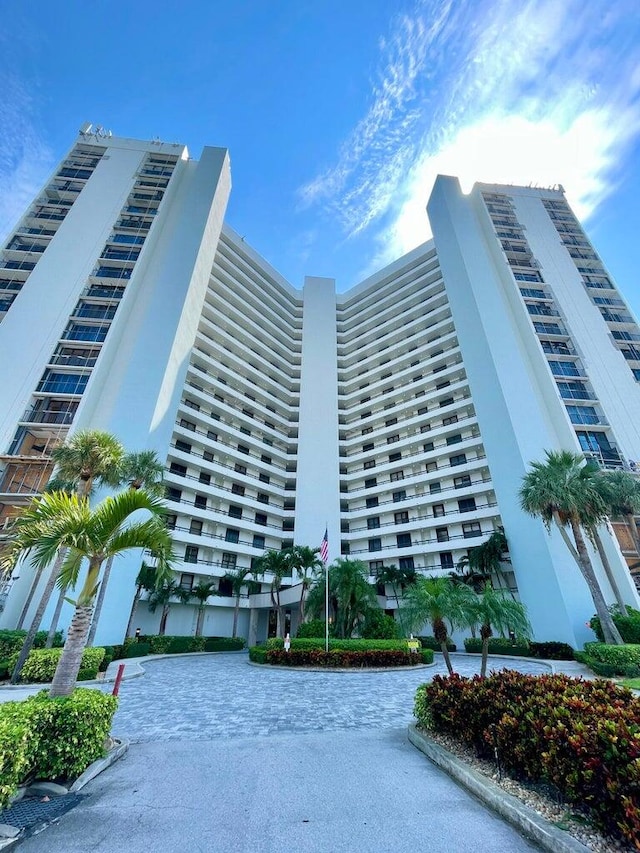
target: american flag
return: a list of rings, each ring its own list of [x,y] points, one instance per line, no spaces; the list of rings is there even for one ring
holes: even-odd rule
[[[321,544],[320,549],[320,556],[322,561],[326,564],[328,560],[328,528],[326,528]]]

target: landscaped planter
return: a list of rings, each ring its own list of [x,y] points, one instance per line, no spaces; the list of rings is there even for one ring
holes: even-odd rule
[[[335,649],[328,652],[318,649],[265,649],[255,648],[250,650],[251,661],[272,665],[292,667],[347,668],[359,669],[368,668],[409,667],[433,662],[433,651],[424,649],[414,653],[399,649],[383,649],[353,650]]]

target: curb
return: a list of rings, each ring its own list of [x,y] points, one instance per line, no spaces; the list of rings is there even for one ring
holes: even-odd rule
[[[590,853],[590,849],[564,831],[559,829],[532,809],[513,796],[507,793],[488,778],[471,768],[464,762],[417,730],[416,724],[411,724],[408,728],[408,740],[419,750],[463,787],[520,831],[528,838],[536,842],[542,849],[551,853]]]
[[[93,762],[78,778],[69,789],[69,793],[76,793],[86,786],[92,780],[122,757],[128,751],[129,745],[129,741],[119,739],[117,745],[104,757]]]

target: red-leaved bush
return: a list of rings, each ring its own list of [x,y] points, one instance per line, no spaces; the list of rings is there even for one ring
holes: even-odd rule
[[[640,701],[629,691],[604,680],[586,681],[562,675],[528,676],[512,671],[504,671],[486,678],[435,677],[432,683],[421,686],[416,694],[415,713],[420,724],[451,736],[473,746],[480,757],[493,758],[495,745],[503,767],[515,775],[536,781],[548,781],[557,787],[565,799],[587,813],[603,832],[626,839],[640,851]]]
[[[369,650],[365,651],[335,650],[326,651],[315,649],[292,649],[288,652],[282,649],[273,649],[266,652],[266,663],[290,666],[313,666],[333,668],[355,668],[409,666],[423,663],[420,655],[401,650]]]

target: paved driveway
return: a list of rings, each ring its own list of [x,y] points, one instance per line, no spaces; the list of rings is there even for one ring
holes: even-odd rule
[[[278,669],[249,665],[246,653],[233,653],[143,662],[146,673],[143,677],[122,682],[120,708],[114,720],[113,732],[135,742],[167,740],[208,740],[219,738],[394,727],[405,725],[412,721],[413,699],[417,686],[446,670],[441,662],[434,667],[383,672],[320,672]],[[537,674],[550,671],[545,664],[494,658],[491,665],[495,668],[506,666]],[[455,656],[455,667],[462,676],[478,672],[479,659]]]
[[[134,742],[126,756],[86,787],[87,799],[40,835],[24,840],[20,853],[130,853],[356,853],[478,853],[532,853],[536,848],[455,784],[408,743],[406,733],[416,686],[443,668],[376,673],[324,673],[281,670],[249,666],[243,653],[147,661],[145,676],[124,683],[113,731]],[[457,659],[458,671],[468,674],[480,663],[473,659]],[[543,664],[517,663],[518,668],[538,672],[549,671]]]

